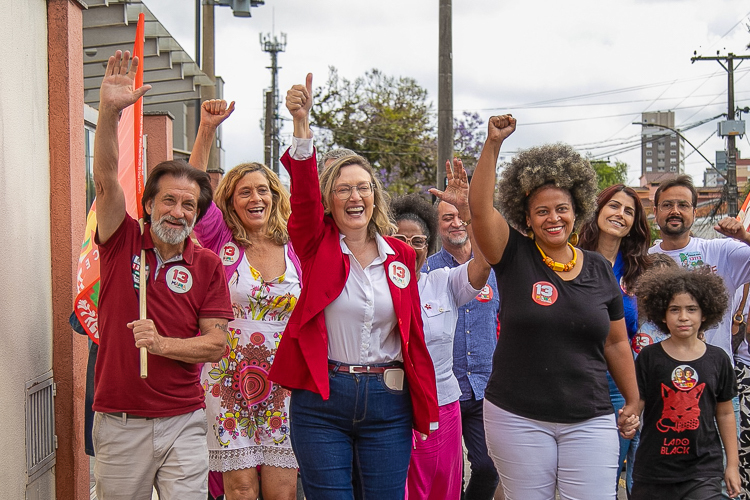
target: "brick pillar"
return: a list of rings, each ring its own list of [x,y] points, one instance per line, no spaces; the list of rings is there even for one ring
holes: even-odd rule
[[[173,159],[173,116],[168,112],[144,112],[144,117],[143,132],[147,139],[147,154],[146,158],[148,173],[160,162]]]
[[[85,202],[83,90],[82,5],[71,0],[48,0],[48,55],[50,174],[50,231],[52,250],[52,263],[53,367],[57,390],[55,401],[55,419],[58,442],[55,479],[56,499],[87,499],[89,495],[89,460],[84,451],[84,410],[87,343],[85,338],[73,332],[68,322],[76,292],[76,272],[85,223]]]

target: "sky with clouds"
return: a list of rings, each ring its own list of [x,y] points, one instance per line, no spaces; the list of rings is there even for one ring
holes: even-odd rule
[[[537,1],[453,0],[453,31],[454,115],[476,110],[485,120],[492,115],[511,111],[520,125],[504,147],[508,152],[544,143],[562,141],[597,157],[629,163],[629,183],[637,186],[640,173],[639,126],[634,125],[645,111],[674,111],[678,129],[727,111],[727,73],[716,61],[691,62],[694,51],[703,56],[748,54],[750,4],[734,0],[541,0]],[[307,72],[314,73],[313,86],[325,83],[329,66],[336,66],[341,77],[353,79],[376,67],[388,75],[414,78],[425,89],[437,110],[438,68],[438,0],[382,0],[374,3],[355,0],[266,0],[265,5],[252,9],[252,18],[234,18],[229,7],[216,7],[216,74],[225,78],[225,99],[237,101],[237,110],[224,126],[225,168],[244,161],[263,161],[263,139],[260,127],[264,90],[270,86],[270,55],[260,50],[260,33],[287,33],[286,52],[279,54],[279,86],[281,98],[292,84],[302,83]],[[195,53],[195,3],[184,0],[142,0],[190,55]],[[716,136],[716,120],[684,132],[686,137],[713,162],[716,150],[725,149],[724,141]],[[735,66],[735,98],[737,107],[750,106],[750,60]],[[686,170],[701,185],[707,162],[695,153],[686,158]],[[750,157],[750,141],[746,136],[736,142],[744,157]],[[291,123],[282,130],[282,142],[290,142]]]

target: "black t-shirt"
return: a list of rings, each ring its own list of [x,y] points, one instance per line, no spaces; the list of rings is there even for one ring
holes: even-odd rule
[[[488,401],[509,412],[531,419],[561,423],[573,423],[612,413],[606,374],[607,367],[604,355],[604,345],[610,329],[610,322],[624,317],[622,297],[610,264],[598,253],[576,249],[585,254],[580,275],[570,281],[564,281],[544,263],[534,241],[511,229],[507,246],[500,262],[494,265],[501,297],[500,335],[493,359],[493,369],[485,394]]]
[[[659,343],[644,347],[636,360],[636,374],[641,398],[645,403],[640,443],[636,453],[633,475],[635,480],[653,483],[668,483],[681,482],[691,478],[723,477],[724,471],[722,450],[719,433],[714,420],[717,403],[731,400],[737,393],[736,381],[730,359],[722,349],[708,344],[706,351],[699,359],[686,362],[672,359]]]

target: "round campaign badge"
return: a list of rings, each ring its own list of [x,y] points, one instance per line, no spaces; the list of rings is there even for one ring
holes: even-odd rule
[[[677,389],[684,391],[689,391],[697,385],[699,377],[694,368],[688,365],[680,365],[673,370],[671,379],[674,385]]]
[[[182,266],[174,266],[167,271],[166,282],[169,289],[176,293],[187,293],[191,288],[193,284],[193,279],[189,270]]]
[[[633,350],[636,354],[639,354],[643,348],[654,343],[652,337],[646,333],[642,332],[637,332],[631,341],[631,346]]]
[[[558,292],[552,283],[542,281],[534,284],[532,288],[532,294],[531,294],[533,301],[542,306],[549,306],[555,303],[558,297]]]
[[[491,301],[493,297],[493,290],[489,285],[485,285],[481,290],[475,299],[484,303]]]
[[[221,250],[220,254],[220,258],[224,266],[228,266],[233,264],[237,262],[241,255],[241,253],[237,245],[232,242],[228,242]]]
[[[393,284],[402,289],[407,287],[410,281],[410,271],[405,265],[398,261],[394,261],[389,265],[388,270],[388,276]]]

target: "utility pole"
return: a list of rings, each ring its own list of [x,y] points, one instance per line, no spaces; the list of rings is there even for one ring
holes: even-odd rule
[[[267,68],[271,70],[271,89],[266,92],[265,101],[265,143],[264,148],[266,152],[266,163],[275,173],[279,174],[279,144],[280,118],[278,112],[278,105],[279,101],[277,77],[279,68],[277,62],[277,53],[285,51],[287,40],[285,33],[281,33],[280,41],[275,35],[267,34],[268,35],[260,34],[260,43],[263,51],[271,54],[271,66]]]
[[[230,6],[235,17],[251,17],[251,7],[257,7],[264,4],[264,0],[196,0],[196,62],[201,58],[201,70],[213,81],[214,85],[202,85],[200,89],[200,100],[197,107],[195,120],[198,127],[200,116],[200,102],[221,97],[217,96],[215,68],[215,35],[214,6]],[[218,147],[218,137],[214,137],[214,145],[211,149],[207,165],[207,172],[217,172],[223,175],[220,158],[220,151]],[[200,28],[198,18],[200,3],[202,1],[202,44],[203,50],[201,55],[200,45],[197,39]]]
[[[201,102],[216,98],[215,73],[215,37],[214,6],[214,2],[204,2],[202,16],[202,33],[203,47],[201,65],[201,69],[214,83],[214,85],[202,85],[200,88],[200,98]],[[214,137],[214,144],[210,151],[206,170],[209,172],[217,172],[223,174],[220,167],[220,163],[216,137]],[[196,123],[200,120],[200,105],[196,111]]]
[[[436,177],[436,186],[441,190],[445,190],[445,180],[446,176],[445,165],[446,160],[451,160],[453,156],[453,129],[452,70],[452,0],[439,0],[439,77],[438,100],[438,143]]]
[[[730,52],[725,56],[720,56],[717,50],[717,56],[707,57],[694,55],[691,59],[693,63],[698,60],[716,60],[728,72],[728,105],[727,120],[718,124],[719,135],[727,138],[727,172],[726,177],[727,199],[727,215],[734,218],[738,212],[738,189],[736,177],[736,168],[737,152],[735,142],[735,136],[744,134],[744,122],[735,121],[734,84],[734,60],[750,59],[750,56],[737,56]]]

